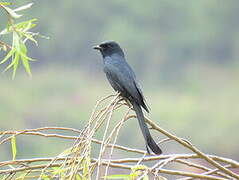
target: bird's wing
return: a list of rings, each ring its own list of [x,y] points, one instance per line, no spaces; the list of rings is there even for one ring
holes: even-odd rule
[[[104,65],[104,71],[110,83],[115,90],[120,92],[125,96],[131,98],[144,108],[147,112],[148,110],[144,102],[144,98],[141,90],[136,80],[135,75],[133,71],[127,63],[126,61],[109,61],[107,64],[107,60]]]
[[[141,104],[144,109],[148,112],[149,112],[149,109],[147,105],[146,104],[145,98],[144,97],[140,86],[138,82],[136,81],[135,80],[135,85],[139,94],[140,94],[141,98]]]

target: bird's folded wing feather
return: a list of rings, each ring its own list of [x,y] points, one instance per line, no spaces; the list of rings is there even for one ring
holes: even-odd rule
[[[143,95],[139,85],[136,80],[134,72],[132,70],[126,62],[116,62],[112,63],[112,60],[111,63],[107,63],[107,61],[104,65],[104,72],[105,72],[110,83],[114,89],[120,91],[118,92],[126,93],[132,97],[137,103],[143,106],[146,110],[147,111],[148,110],[146,106],[145,105]]]

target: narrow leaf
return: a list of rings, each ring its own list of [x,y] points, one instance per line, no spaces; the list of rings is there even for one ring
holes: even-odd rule
[[[14,63],[15,64],[18,59],[19,61],[19,55],[18,58],[14,58],[17,56],[15,55],[19,53],[16,52],[14,57],[11,63],[5,68],[4,72],[5,72],[11,68],[13,65],[14,67]]]
[[[47,175],[43,174],[41,175],[41,179],[46,180],[50,180],[50,179]]]
[[[13,10],[14,11],[16,12],[24,10],[30,8],[33,4],[34,3],[30,3],[25,5],[24,5]]]
[[[25,21],[15,24],[16,27],[21,28],[26,26],[30,23],[32,23],[38,20],[35,18],[30,20]]]
[[[122,175],[118,174],[120,175],[115,175],[105,176],[105,178],[110,179],[130,179],[130,175]]]
[[[14,79],[16,74],[16,72],[19,62],[19,57],[20,57],[19,53],[16,53],[15,58],[14,56],[14,61],[15,63],[13,65],[13,70],[12,79]]]
[[[19,44],[20,49],[20,53],[22,62],[26,71],[30,76],[32,75],[31,72],[29,61],[28,62],[29,57],[27,57],[26,53],[27,55],[27,49],[24,43],[20,42],[20,46]]]
[[[13,34],[13,41],[12,39],[13,42],[12,47],[15,47],[16,49],[16,51],[20,51],[20,42],[21,40],[18,34],[14,31]]]
[[[11,26],[12,28],[10,21],[8,21],[7,26],[7,32],[9,33],[11,30]]]
[[[76,180],[82,180],[82,179],[78,173],[76,176]]]
[[[15,160],[16,158],[17,151],[16,144],[16,136],[12,136],[11,140],[12,152],[12,159]]]
[[[28,22],[25,27],[24,26],[23,32],[27,32],[31,27],[32,23],[30,22]]]
[[[0,63],[1,64],[5,63],[11,56],[15,53],[16,49],[11,49],[5,57]]]
[[[23,16],[16,13],[11,9],[3,5],[2,6],[8,13],[9,14],[14,18],[16,19],[17,18],[21,18],[19,17]]]
[[[58,156],[63,157],[64,157],[72,153],[72,148],[69,148],[64,151]]]
[[[24,41],[24,42],[29,39],[29,40],[33,41],[36,45],[38,45],[37,41],[34,39],[32,35],[27,33],[23,33],[23,34],[26,38]]]
[[[36,24],[31,23],[37,21],[37,19],[35,18],[33,19],[26,21],[21,22],[16,24],[14,24],[15,28],[19,29],[24,28],[30,24],[30,26],[26,29],[24,29],[25,32],[30,29],[36,26]],[[8,23],[7,26],[7,28],[3,29],[0,33],[0,35],[4,35],[10,33],[12,31],[12,27],[10,23]]]
[[[0,6],[1,5],[7,6],[13,4],[9,2],[0,2]]]

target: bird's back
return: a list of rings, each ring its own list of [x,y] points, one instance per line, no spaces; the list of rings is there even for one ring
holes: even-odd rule
[[[115,90],[121,92],[126,98],[130,98],[133,100],[137,101],[137,103],[143,107],[147,112],[149,110],[148,109],[145,104],[143,95],[139,85],[136,79],[135,73],[124,58],[116,54],[111,56],[106,56],[104,59],[104,71],[110,83]]]

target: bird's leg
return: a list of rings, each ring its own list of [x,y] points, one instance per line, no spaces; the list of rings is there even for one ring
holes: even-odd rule
[[[120,94],[121,99],[120,99],[119,103],[121,101],[125,101],[126,105],[130,108],[132,108],[132,106],[129,100],[122,95],[123,94],[119,92]]]
[[[124,99],[126,103],[129,108],[132,108],[132,106],[129,100],[125,98]]]
[[[119,94],[119,98],[120,96],[119,102],[121,102],[125,100],[121,93],[117,91]]]

